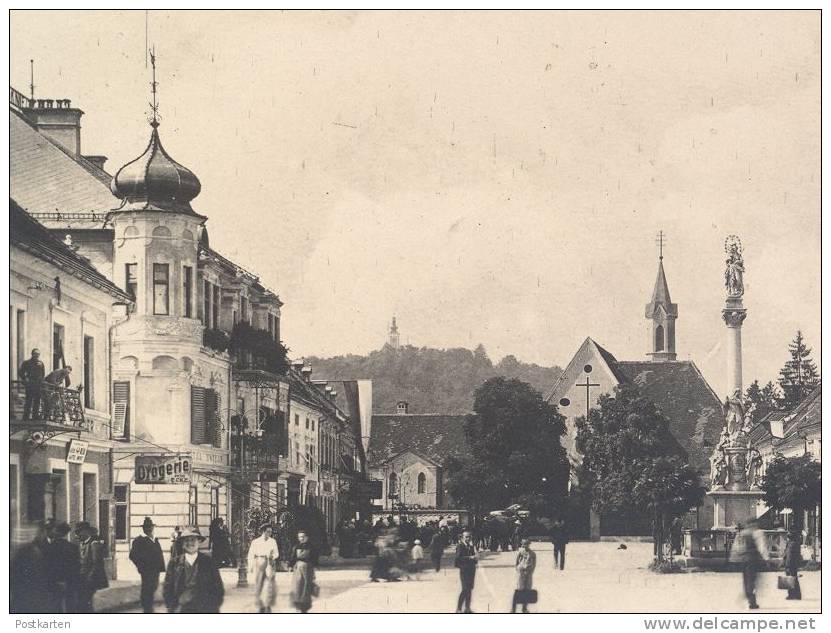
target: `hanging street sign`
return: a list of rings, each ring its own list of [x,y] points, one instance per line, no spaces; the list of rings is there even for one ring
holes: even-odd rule
[[[73,439],[69,442],[68,449],[68,453],[66,459],[67,463],[80,464],[84,464],[89,443],[85,441]]]

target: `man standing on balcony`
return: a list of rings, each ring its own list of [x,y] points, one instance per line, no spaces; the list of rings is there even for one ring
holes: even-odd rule
[[[39,358],[39,349],[33,349],[31,353],[31,358],[23,362],[19,371],[19,377],[23,382],[25,386],[25,399],[23,419],[28,420],[32,417],[37,418],[39,413],[41,396],[42,385],[45,375],[45,368],[43,363]]]

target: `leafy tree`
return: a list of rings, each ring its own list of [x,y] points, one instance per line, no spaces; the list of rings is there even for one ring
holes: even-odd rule
[[[669,423],[652,401],[642,396],[636,386],[622,384],[614,393],[601,396],[598,407],[589,411],[589,418],[581,417],[576,422],[577,430],[576,445],[582,456],[579,477],[582,494],[588,495],[596,513],[615,512],[632,515],[641,514],[645,507],[651,512],[655,526],[656,548],[659,558],[663,553],[663,541],[670,519],[683,514],[700,503],[704,493],[699,474],[688,464],[686,454],[669,431]]]
[[[565,418],[530,385],[519,380],[497,377],[486,380],[475,392],[474,413],[467,416],[463,427],[471,450],[469,456],[448,465],[449,475],[448,488],[455,501],[479,514],[487,510],[503,508],[515,503],[523,504],[543,514],[564,497],[569,471],[565,450],[559,440],[565,432]]]
[[[770,508],[776,511],[781,511],[787,508],[792,510],[797,527],[801,528],[804,511],[811,511],[817,506],[821,504],[821,464],[811,459],[810,455],[803,455],[798,457],[786,458],[780,455],[769,464],[761,484],[761,488],[764,492],[764,502]]]
[[[756,407],[753,410],[752,418],[754,424],[760,421],[771,412],[779,409],[780,395],[776,385],[770,380],[764,387],[760,387],[758,380],[754,380],[748,387],[745,394],[746,399]]]
[[[791,357],[780,371],[779,384],[782,390],[782,408],[791,409],[797,406],[819,383],[820,379],[816,365],[811,358],[811,350],[804,341],[801,331],[797,331],[795,338],[789,345],[788,349]]]
[[[664,544],[666,535],[670,527],[670,520],[674,517],[680,517],[694,507],[698,506],[702,501],[706,490],[697,471],[678,456],[666,456],[638,461],[639,473],[635,480],[632,491],[638,507],[651,510],[655,527],[655,551],[659,560],[663,560]]]

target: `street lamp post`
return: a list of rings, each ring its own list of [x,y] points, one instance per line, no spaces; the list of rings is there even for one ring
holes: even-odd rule
[[[254,411],[257,421],[255,432],[259,438],[262,434],[260,414],[260,406],[241,412],[231,408],[224,410],[240,417],[236,431],[239,441],[239,458],[238,467],[240,474],[244,476],[246,484],[246,489],[238,491],[240,499],[240,534],[238,540],[238,575],[237,588],[244,588],[249,586],[247,575],[247,556],[248,542],[246,520],[246,493],[250,494],[248,475],[248,471],[245,461],[245,448],[244,443],[247,426],[246,414]],[[233,424],[231,428],[233,433]]]

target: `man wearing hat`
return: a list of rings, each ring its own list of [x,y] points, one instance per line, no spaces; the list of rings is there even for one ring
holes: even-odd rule
[[[183,553],[170,561],[167,568],[163,589],[164,599],[169,612],[174,613],[218,613],[224,597],[224,587],[219,571],[211,557],[199,551],[199,543],[205,540],[197,527],[185,527],[179,538],[182,543]]]
[[[95,592],[99,589],[108,587],[108,581],[104,565],[104,555],[103,544],[96,538],[97,530],[86,521],[81,521],[76,525],[75,534],[79,542],[80,566],[80,577],[78,587],[78,612],[83,613],[93,613],[92,601]]]
[[[275,601],[276,593],[274,574],[279,552],[276,540],[272,538],[272,527],[270,523],[265,523],[260,526],[260,536],[253,540],[250,546],[248,554],[248,568],[254,572],[255,582],[255,601],[259,613],[270,613]],[[265,601],[261,598],[264,588],[266,593]]]
[[[154,598],[159,582],[159,574],[165,570],[165,564],[161,546],[158,540],[153,535],[155,525],[150,517],[145,517],[142,526],[144,534],[135,538],[132,544],[129,557],[138,570],[141,577],[141,602],[144,613],[154,613]]]
[[[56,581],[58,588],[58,598],[60,611],[64,613],[75,613],[77,606],[76,596],[80,573],[80,554],[78,545],[66,539],[71,529],[67,523],[63,522],[54,526],[51,553]]]

